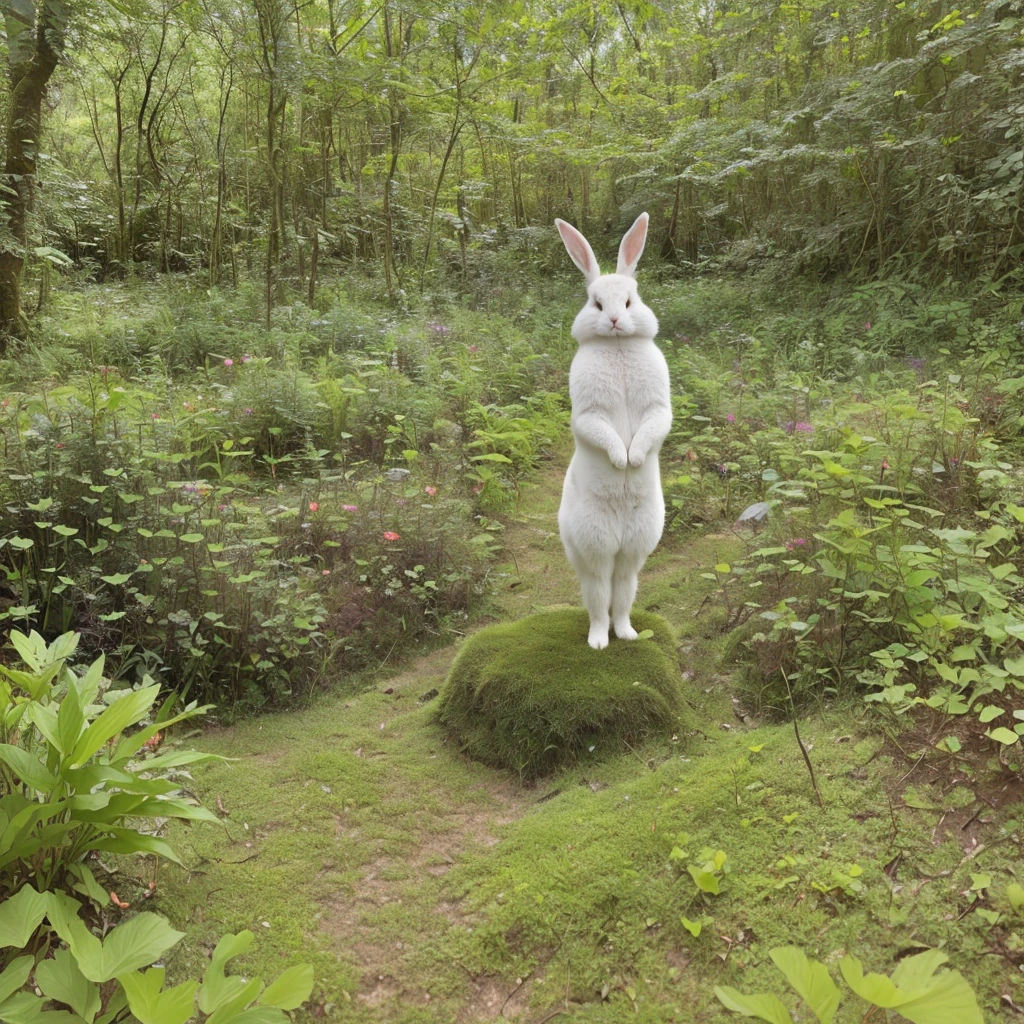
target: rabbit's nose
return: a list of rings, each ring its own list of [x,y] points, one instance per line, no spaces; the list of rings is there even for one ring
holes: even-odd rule
[[[610,319],[611,323],[613,326],[617,324],[618,317],[614,316],[613,315]]]

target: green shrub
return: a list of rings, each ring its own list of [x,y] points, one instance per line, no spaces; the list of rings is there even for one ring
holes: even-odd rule
[[[494,766],[514,770],[524,779],[542,775],[587,756],[619,751],[651,734],[684,729],[684,709],[675,639],[670,626],[656,614],[634,613],[633,622],[643,638],[632,643],[613,639],[609,647],[598,652],[587,645],[588,619],[583,610],[562,610],[532,615],[513,623],[486,627],[466,640],[451,669],[439,703],[439,719],[470,756]]]
[[[190,1020],[216,1019],[217,1024],[287,1024],[286,1010],[295,1009],[308,999],[314,983],[310,965],[294,965],[265,987],[261,979],[225,974],[227,962],[247,950],[255,938],[250,931],[224,935],[216,945],[201,982],[187,980],[166,988],[164,966],[141,970],[160,958],[184,937],[163,918],[148,912],[139,913],[97,937],[80,916],[82,906],[63,892],[39,892],[27,885],[0,906],[0,1019],[18,1024],[60,1021],[106,1024],[131,1017],[142,1024],[184,1024]]]
[[[169,702],[153,711],[161,687],[147,678],[140,689],[112,689],[103,675],[103,656],[80,675],[66,665],[78,645],[78,636],[66,633],[49,645],[35,632],[28,636],[14,630],[10,637],[24,664],[19,668],[0,665],[0,896],[5,897],[31,883],[39,888],[72,887],[104,902],[106,897],[86,861],[94,852],[156,854],[177,861],[170,844],[145,830],[139,819],[168,818],[216,822],[216,816],[182,793],[176,769],[214,757],[192,751],[155,752],[166,728],[207,711],[194,705],[172,716]],[[144,723],[142,728],[128,734],[126,730]]]
[[[863,967],[855,955],[848,954],[839,961],[840,972],[852,992],[870,1006],[863,1019],[870,1019],[879,1008],[884,1015],[890,1010],[915,1024],[983,1024],[984,1020],[974,992],[967,980],[956,970],[936,971],[949,960],[947,954],[937,949],[931,949],[901,959],[891,977],[874,973],[864,974]],[[770,956],[791,987],[810,1009],[821,1024],[831,1024],[843,997],[824,963],[808,958],[800,948],[791,946],[771,949]],[[785,1005],[773,994],[745,994],[729,986],[715,986],[715,995],[726,1008],[747,1018],[754,1018],[773,1024],[792,1024],[793,1019]]]

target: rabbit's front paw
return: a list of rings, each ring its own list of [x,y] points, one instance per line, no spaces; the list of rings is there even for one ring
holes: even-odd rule
[[[613,467],[620,470],[625,468],[628,460],[627,454],[624,445],[620,450],[616,450],[609,453],[609,457]]]
[[[630,451],[628,459],[630,466],[637,468],[641,467],[645,461],[645,453],[635,449]]]
[[[603,649],[607,647],[609,642],[609,636],[607,627],[602,629],[599,627],[591,627],[588,637],[588,643],[591,648],[596,649]]]

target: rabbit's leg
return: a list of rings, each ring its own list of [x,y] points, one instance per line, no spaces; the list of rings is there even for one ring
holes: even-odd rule
[[[611,608],[614,631],[617,637],[624,640],[635,640],[638,635],[630,623],[630,613],[637,591],[639,571],[646,557],[643,553],[621,550],[615,556],[612,580]]]
[[[571,545],[566,545],[567,554],[579,580],[583,604],[588,613],[590,620],[588,643],[593,649],[604,649],[609,643],[609,608],[611,604],[613,563],[612,556],[586,558]]]

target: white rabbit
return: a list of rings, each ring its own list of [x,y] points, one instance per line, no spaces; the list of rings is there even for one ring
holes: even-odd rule
[[[646,241],[648,214],[642,212],[620,243],[616,273],[601,276],[592,248],[580,231],[558,218],[555,223],[570,256],[586,278],[589,299],[575,319],[571,333],[579,345],[570,369],[571,425],[576,448],[565,478],[559,516],[560,533],[567,557],[579,579],[583,603],[590,616],[588,644],[599,650],[609,643],[609,622],[620,640],[635,640],[638,634],[630,625],[630,611],[636,594],[638,572],[659,541],[664,527],[664,506],[657,452],[672,425],[669,373],[664,356],[653,340],[658,330],[657,318],[638,296],[635,272]]]

